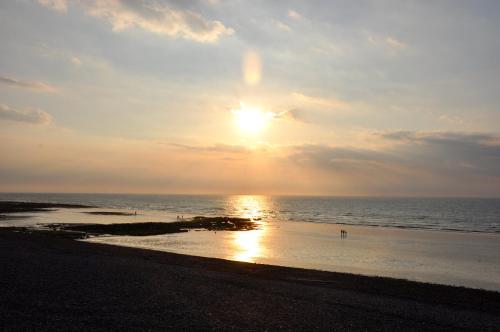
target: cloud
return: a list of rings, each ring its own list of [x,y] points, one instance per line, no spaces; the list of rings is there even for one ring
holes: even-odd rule
[[[293,19],[298,20],[300,20],[302,17],[299,13],[291,9],[288,12],[288,16]]]
[[[438,120],[444,123],[446,123],[454,125],[459,125],[464,124],[464,120],[462,117],[444,114],[438,117]]]
[[[292,30],[289,26],[282,22],[278,20],[273,20],[273,23],[276,28],[283,31],[289,32],[293,31]]]
[[[379,173],[382,169],[389,168],[393,168],[389,166],[393,161],[387,153],[379,151],[361,149],[338,147],[334,147],[326,145],[320,145],[312,144],[293,147],[290,158],[297,164],[318,169],[329,172],[342,173],[343,175],[350,174],[364,175],[375,170]]]
[[[22,122],[36,124],[49,125],[52,121],[51,115],[44,111],[36,109],[23,109],[23,110],[11,108],[8,106],[0,103],[0,120],[6,120]]]
[[[25,81],[9,77],[1,76],[0,77],[0,83],[11,86],[21,88],[25,88],[35,90],[41,92],[52,93],[57,91],[57,88],[49,84],[43,82],[35,81]]]
[[[74,66],[79,67],[83,64],[82,60],[79,58],[75,56],[72,56],[70,59],[70,61]]]
[[[351,109],[352,106],[347,102],[334,98],[325,98],[310,96],[298,92],[294,92],[290,95],[295,101],[305,105],[322,108],[339,109],[346,110]]]
[[[272,145],[266,142],[256,142],[251,145],[242,145],[230,144],[218,143],[211,145],[192,145],[176,143],[168,143],[168,145],[181,150],[203,153],[209,153],[229,155],[237,155],[241,156],[246,155],[252,153],[260,152],[264,153],[274,151],[282,147]]]
[[[300,111],[301,110],[293,109],[288,109],[290,110],[285,110],[280,112],[274,113],[273,119],[280,120],[285,120],[300,121],[302,120],[300,116],[299,117]]]
[[[180,149],[199,152],[206,152],[227,153],[236,154],[245,153],[249,152],[249,149],[243,146],[238,145],[218,144],[207,146],[188,145],[176,143],[169,143],[169,145]]]
[[[410,131],[394,131],[390,132],[378,133],[377,135],[384,139],[395,141],[402,141],[406,142],[411,140],[415,140],[417,133]]]
[[[310,166],[327,171],[362,176],[380,176],[384,175],[396,177],[400,174],[408,174],[425,173],[441,177],[443,181],[449,180],[461,182],[475,178],[485,180],[488,176],[500,181],[500,137],[494,135],[481,133],[479,134],[448,132],[430,132],[395,131],[397,132],[377,133],[375,139],[387,140],[398,144],[386,146],[381,149],[375,150],[335,147],[324,145],[307,145],[295,147],[291,158],[297,163]],[[403,182],[410,179],[399,179]]]
[[[107,62],[101,58],[86,54],[79,53],[66,49],[62,48],[58,48],[44,44],[40,44],[36,46],[36,51],[40,56],[48,58],[60,60],[64,61],[64,64],[70,65],[74,68],[78,69],[84,67],[93,68],[101,72],[108,71],[110,70],[110,66],[108,62]]]
[[[403,131],[394,131],[392,132],[386,132],[378,133],[377,135],[384,139],[395,141],[418,143],[435,143],[439,142],[441,143],[446,142],[450,143],[453,142],[459,144],[473,143],[476,144],[497,144],[499,137],[491,134],[483,133],[472,133],[450,132],[425,132]]]
[[[170,37],[180,37],[198,42],[209,43],[217,41],[222,35],[230,35],[234,33],[233,29],[227,27],[219,21],[206,19],[200,14],[191,10],[180,8],[175,8],[167,3],[150,0],[96,0],[90,1],[74,0],[70,2],[79,4],[88,15],[108,21],[112,26],[113,31],[117,32],[132,28],[139,28],[149,32]],[[38,1],[49,8],[58,10],[54,6],[54,1]],[[69,1],[58,0],[57,3],[61,2],[66,6]]]
[[[392,36],[382,36],[370,34],[368,34],[367,38],[369,43],[374,44],[372,45],[382,46],[386,47],[393,51],[401,51],[407,48],[408,46],[407,44],[396,38]]]
[[[404,43],[398,40],[393,37],[389,37],[389,36],[384,39],[384,40],[387,45],[394,49],[403,49],[407,47],[408,46]]]
[[[338,111],[349,111],[353,109],[353,104],[343,100],[332,97],[326,98],[308,95],[298,92],[293,92],[288,95],[287,104],[281,112],[274,112],[273,117],[275,119],[280,119],[291,120],[306,123],[324,124],[331,121],[331,117],[340,114]]]
[[[65,0],[37,0],[38,3],[46,7],[59,12],[63,13],[67,12],[67,1]]]
[[[373,134],[373,140],[387,140],[399,144],[383,145],[377,149],[368,149],[360,147],[333,146],[322,144],[311,144],[284,146],[275,146],[259,145],[255,149],[240,145],[219,144],[203,146],[169,143],[170,146],[187,151],[202,153],[216,153],[242,155],[257,151],[283,155],[291,162],[290,167],[299,166],[312,178],[319,179],[326,174],[324,180],[328,182],[329,176],[341,178],[345,181],[355,183],[369,179],[372,186],[383,186],[386,181],[388,190],[401,188],[425,184],[425,180],[431,178],[437,188],[443,184],[443,190],[447,189],[445,183],[463,182],[486,181],[489,177],[500,181],[500,137],[491,134],[479,133],[433,132],[429,133],[408,131],[395,131]]]

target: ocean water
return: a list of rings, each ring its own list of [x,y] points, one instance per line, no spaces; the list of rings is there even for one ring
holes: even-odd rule
[[[298,197],[241,195],[227,196],[165,195],[99,194],[38,194],[0,193],[0,200],[86,204],[105,209],[114,209],[130,211],[139,211],[144,215],[150,216],[151,221],[166,221],[175,219],[177,215],[187,217],[199,215],[206,216],[235,216],[261,219],[268,222],[289,221],[398,228],[471,232],[500,233],[500,199],[489,198],[375,198],[341,197]]]

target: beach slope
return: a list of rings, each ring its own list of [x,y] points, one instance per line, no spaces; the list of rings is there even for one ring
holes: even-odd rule
[[[416,330],[465,330],[498,331],[500,324],[500,293],[447,286],[440,286],[400,280],[244,263],[74,241],[40,234],[28,234],[0,230],[0,313],[0,326],[6,331],[29,330],[45,331],[94,330],[240,330]]]

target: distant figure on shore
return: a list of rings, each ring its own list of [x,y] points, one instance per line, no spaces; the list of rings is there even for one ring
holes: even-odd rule
[[[346,238],[347,236],[347,231],[346,231],[342,229],[341,230],[341,238]]]
[[[134,215],[137,215],[137,211],[134,211]]]

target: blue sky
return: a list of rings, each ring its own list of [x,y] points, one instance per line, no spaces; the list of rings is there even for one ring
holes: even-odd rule
[[[42,0],[1,1],[0,6],[0,151],[6,158],[0,165],[0,175],[5,191],[69,191],[324,194],[341,195],[431,195],[500,196],[500,40],[499,3],[495,1],[280,1]],[[250,134],[234,123],[241,103],[269,115],[266,125]],[[251,53],[260,66],[258,82],[245,81],[242,67]]]

